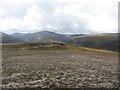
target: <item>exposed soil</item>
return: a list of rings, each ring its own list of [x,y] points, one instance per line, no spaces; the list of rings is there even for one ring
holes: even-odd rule
[[[29,88],[29,87],[36,88],[40,87],[41,88],[79,88],[83,87],[90,88],[118,88],[118,59],[117,54],[111,53],[98,53],[90,51],[82,51],[62,50],[26,50],[22,49],[18,50],[6,49],[3,48],[3,56],[2,63],[3,67],[2,74],[3,72],[2,79],[2,88]]]

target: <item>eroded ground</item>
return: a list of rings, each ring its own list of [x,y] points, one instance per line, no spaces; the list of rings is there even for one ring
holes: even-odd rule
[[[63,50],[26,50],[22,49],[18,50],[6,49],[3,48],[3,58],[2,62],[3,68],[3,74],[2,83],[3,83],[2,87],[5,88],[20,88],[31,87],[38,88],[36,87],[45,88],[78,88],[82,87],[99,88],[103,87],[108,88],[117,88],[118,86],[118,59],[117,54],[111,53],[103,53],[88,51],[83,51]]]

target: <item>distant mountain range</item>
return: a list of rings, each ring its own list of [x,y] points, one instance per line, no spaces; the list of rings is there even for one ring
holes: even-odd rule
[[[115,51],[119,50],[118,49],[118,33],[109,33],[93,34],[69,34],[71,35],[67,34],[67,35],[58,34],[54,32],[46,31],[41,31],[43,32],[30,33],[26,34],[22,33],[20,33],[8,34],[10,35],[0,32],[2,35],[2,43],[23,43],[27,42],[29,43],[36,42],[40,43],[38,42],[62,42],[68,44],[75,44],[81,46],[92,48],[103,49]]]
[[[68,34],[66,35],[72,38],[82,36],[87,35],[85,34]]]
[[[13,37],[9,35],[2,32],[0,32],[0,35],[2,35],[2,39],[0,39],[0,43],[20,43],[24,42],[24,41],[18,38]]]
[[[18,33],[11,34],[12,37],[18,38],[27,42],[40,42],[53,41],[65,42],[70,40],[70,38],[69,37],[65,35],[59,34],[53,32],[47,31],[41,31],[43,32],[31,33],[26,34]]]

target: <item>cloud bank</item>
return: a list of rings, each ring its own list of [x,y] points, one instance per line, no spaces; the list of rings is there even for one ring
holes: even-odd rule
[[[36,32],[45,30],[54,31],[60,33],[111,33],[118,32],[118,9],[118,0],[43,0],[18,0],[0,0],[0,31],[7,32],[5,33],[24,32],[24,33],[31,32]]]

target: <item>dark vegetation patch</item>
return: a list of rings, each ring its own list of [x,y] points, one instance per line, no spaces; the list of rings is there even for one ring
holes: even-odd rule
[[[78,37],[74,37],[72,40],[73,43],[78,45],[91,48],[102,49],[114,51],[119,52],[120,50],[118,47],[119,47],[119,45],[118,34],[116,33],[112,33],[114,34],[104,34],[90,35],[82,36]]]
[[[54,49],[52,50],[59,49],[66,49],[65,43],[64,45],[63,43],[51,42],[41,43],[43,42],[39,43],[41,42],[37,43],[24,43],[18,44],[20,43],[12,44],[3,44],[2,47],[8,49],[12,49],[10,48],[17,49],[22,49],[35,50],[50,50]]]

